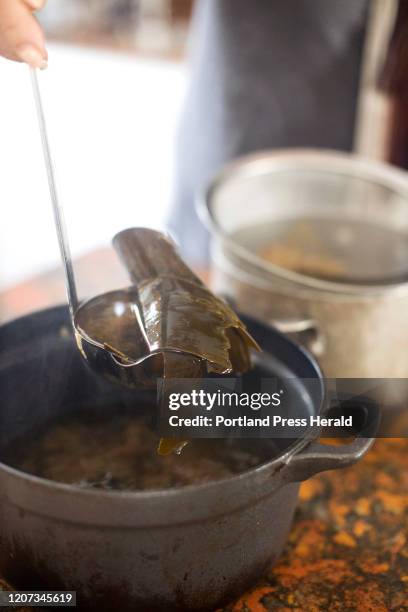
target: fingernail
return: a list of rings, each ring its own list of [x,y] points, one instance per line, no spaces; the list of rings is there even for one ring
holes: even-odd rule
[[[30,44],[20,45],[17,49],[17,54],[22,61],[35,68],[42,70],[46,69],[48,64],[46,59],[45,59],[40,51],[34,46]]]

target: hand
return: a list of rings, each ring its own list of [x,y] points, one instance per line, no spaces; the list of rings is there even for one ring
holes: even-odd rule
[[[24,62],[33,67],[42,69],[46,68],[48,56],[45,47],[45,43],[43,31],[33,14],[34,11],[41,9],[44,5],[46,0],[0,0],[0,55],[12,60]]]

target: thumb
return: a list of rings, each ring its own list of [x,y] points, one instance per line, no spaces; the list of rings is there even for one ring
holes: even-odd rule
[[[32,14],[34,6],[38,7],[43,4],[42,0],[0,0],[0,54],[9,59],[25,62],[34,67],[39,68],[45,68],[47,64],[47,53],[45,46],[44,34],[38,22]]]

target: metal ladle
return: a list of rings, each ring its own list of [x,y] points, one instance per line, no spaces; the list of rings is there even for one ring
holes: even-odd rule
[[[44,158],[47,174],[49,188],[61,257],[64,271],[66,292],[72,321],[76,310],[78,306],[78,299],[73,269],[71,254],[66,229],[63,211],[62,207],[59,201],[56,185],[54,168],[50,148],[44,112],[36,69],[30,66],[30,76],[37,114]]]
[[[31,68],[31,76],[55,221],[65,276],[71,319],[78,347],[82,355],[99,374],[124,385],[139,388],[156,387],[158,377],[185,378],[200,378],[207,373],[245,372],[250,367],[249,348],[259,348],[237,316],[228,305],[210,292],[179,256],[174,243],[160,232],[143,228],[125,230],[115,237],[114,246],[130,275],[134,286],[98,296],[81,304],[78,301],[72,262],[62,208],[58,198],[53,165],[36,71]]]
[[[96,371],[116,380],[129,384],[138,384],[137,377],[134,371],[129,378],[124,362],[119,362],[116,355],[85,333],[77,330],[75,323],[75,316],[79,309],[79,303],[66,227],[62,205],[58,197],[53,160],[51,153],[43,104],[36,69],[29,67],[32,88],[36,109],[49,188],[60,252],[64,272],[65,286],[69,307],[71,321],[76,337],[77,343],[84,357]],[[116,300],[110,300],[112,293],[97,297],[95,305],[97,310],[104,311],[110,302],[114,311]],[[131,296],[127,291],[117,292],[116,298],[126,303]]]

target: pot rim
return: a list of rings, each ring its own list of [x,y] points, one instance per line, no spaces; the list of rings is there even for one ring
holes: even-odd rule
[[[220,490],[224,491],[227,484],[234,489],[229,510],[224,509],[220,514],[224,514],[248,503],[245,483],[253,482],[259,490],[251,496],[252,501],[267,494],[281,484],[272,478],[298,453],[319,436],[318,428],[309,426],[303,437],[293,442],[282,452],[271,459],[245,471],[228,477],[208,482],[164,489],[154,489],[142,491],[108,491],[81,487],[77,485],[67,484],[36,476],[19,470],[0,461],[0,496],[8,498],[11,503],[36,514],[47,515],[53,518],[62,517],[67,521],[92,524],[115,525],[122,527],[154,524],[192,522],[197,518],[182,519],[182,515],[199,514],[201,501],[211,494],[216,506]],[[316,360],[308,351],[285,336],[285,342],[313,367],[316,379],[319,383],[320,396],[315,414],[321,414],[326,404],[327,398],[322,371]],[[165,521],[159,521],[155,516],[149,516],[149,511],[159,513],[164,499],[171,505],[172,510],[179,509],[179,516],[174,512],[172,517]],[[20,319],[30,319],[50,313],[66,310],[66,306],[54,306],[25,316]],[[106,503],[107,513],[97,522],[92,512],[96,503]],[[146,504],[146,517],[141,518],[134,509],[136,503]],[[117,511],[125,508],[129,511],[129,519],[115,516]],[[47,496],[48,492],[60,499],[51,508]],[[75,516],[71,517],[72,501],[74,495],[76,506],[73,510]],[[19,318],[5,324],[4,327],[15,325]],[[195,507],[194,513],[188,507],[193,499]],[[260,496],[261,483],[265,486]],[[132,506],[132,513],[128,510]]]
[[[20,470],[0,461],[0,470],[6,471],[12,475],[46,487],[72,493],[98,498],[102,497],[115,499],[120,498],[128,498],[139,500],[150,498],[160,499],[164,496],[178,496],[185,492],[189,493],[197,490],[206,491],[233,481],[237,482],[253,475],[258,475],[272,467],[278,468],[301,449],[315,439],[306,434],[301,438],[292,443],[286,450],[269,461],[264,462],[254,467],[234,475],[203,483],[179,486],[165,489],[111,491],[100,489],[94,489],[71,484],[67,484],[46,478],[33,475]],[[309,426],[307,434],[314,428]]]
[[[18,508],[35,515],[96,528],[100,527],[131,528],[164,527],[170,525],[182,525],[220,517],[252,504],[269,495],[284,485],[294,484],[294,480],[290,474],[288,479],[282,473],[291,460],[296,455],[318,438],[317,428],[310,428],[305,436],[291,444],[284,452],[273,459],[233,476],[204,483],[166,489],[155,489],[143,491],[108,491],[83,488],[76,485],[60,483],[23,472],[0,461],[0,503],[7,501]],[[220,502],[220,498],[227,493],[227,485],[230,494]]]
[[[407,200],[408,208],[408,174],[401,169],[351,153],[345,153],[328,149],[294,148],[288,149],[264,150],[240,157],[228,164],[216,174],[205,189],[198,196],[196,204],[198,214],[204,224],[212,234],[223,241],[234,254],[263,272],[306,289],[328,293],[339,296],[368,297],[376,295],[391,296],[408,294],[408,281],[392,283],[367,285],[336,282],[316,278],[293,271],[265,261],[244,247],[236,243],[215,219],[212,208],[212,201],[215,193],[220,186],[236,178],[249,178],[268,174],[284,172],[295,169],[319,171],[323,173],[341,175],[372,182],[391,190]]]

